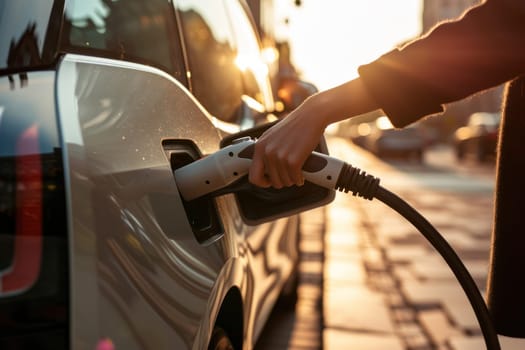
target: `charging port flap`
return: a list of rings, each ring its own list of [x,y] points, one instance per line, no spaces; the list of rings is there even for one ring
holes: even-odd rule
[[[193,232],[198,242],[204,244],[214,241],[221,237],[224,233],[224,229],[218,213],[214,199],[209,197],[204,197],[189,202],[182,199],[185,212]],[[188,140],[165,140],[162,145],[170,162],[172,172],[202,157],[197,147],[194,143]]]

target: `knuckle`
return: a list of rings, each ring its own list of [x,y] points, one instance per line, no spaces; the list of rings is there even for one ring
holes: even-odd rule
[[[293,169],[300,169],[301,165],[301,160],[296,156],[290,156],[288,162],[290,168]]]

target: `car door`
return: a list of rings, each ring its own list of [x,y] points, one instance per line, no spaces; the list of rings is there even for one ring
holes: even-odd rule
[[[188,59],[189,83],[192,92],[216,121],[222,137],[276,119],[271,113],[274,103],[269,78],[268,68],[261,58],[259,41],[244,3],[234,0],[217,1],[213,0],[176,0],[175,3],[181,23],[184,45]],[[252,278],[250,295],[246,295],[245,318],[250,325],[254,325],[254,337],[260,332],[267,318],[283,284],[292,271],[297,257],[296,245],[298,220],[296,216],[261,225],[244,227],[243,232],[249,259],[248,276]]]
[[[244,227],[232,196],[211,201],[209,208],[187,206],[180,197],[173,175],[173,168],[218,149],[220,138],[212,119],[183,84],[186,76],[178,65],[183,61],[174,48],[178,39],[171,3],[163,1],[101,3],[100,1],[69,1],[67,8],[63,48],[67,53],[58,64],[56,84],[57,104],[64,157],[68,204],[68,227],[71,238],[71,329],[72,349],[92,348],[109,338],[116,348],[133,349],[191,348],[209,335],[209,329],[223,297],[232,286],[251,291],[243,277],[243,257],[238,246]]]

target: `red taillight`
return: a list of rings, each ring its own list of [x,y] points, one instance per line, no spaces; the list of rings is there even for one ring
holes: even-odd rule
[[[42,207],[43,203],[42,192],[42,163],[40,154],[37,125],[33,125],[20,134],[16,146],[16,225],[14,241],[14,250],[13,259],[9,269],[0,275],[0,295],[16,295],[30,288],[38,278],[41,264],[42,248]]]
[[[57,121],[54,90],[57,72],[51,71],[22,72],[27,84],[21,87],[17,84],[10,89],[0,89],[0,349],[69,349],[69,274],[67,216],[62,152]],[[9,77],[3,75],[0,79],[0,86],[9,86]]]

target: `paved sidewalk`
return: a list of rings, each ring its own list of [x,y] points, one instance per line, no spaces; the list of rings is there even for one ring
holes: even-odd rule
[[[334,202],[326,208],[325,256],[323,292],[323,349],[328,350],[352,349],[363,350],[421,350],[426,349],[473,350],[486,349],[476,318],[464,293],[446,264],[415,228],[398,214],[377,200],[369,201],[346,194],[338,193]],[[418,189],[409,187],[390,189],[422,213],[450,243],[462,259],[482,291],[487,277],[492,211],[492,195],[486,191],[465,193]],[[357,147],[340,139],[329,139],[329,149],[333,155],[365,169],[370,161]],[[525,349],[523,340],[501,338],[503,350]]]
[[[323,345],[322,336],[323,319],[322,294],[324,251],[324,235],[326,231],[326,206],[301,213],[300,259],[299,268],[298,298],[294,309],[286,305],[277,305],[257,344],[254,350],[321,350]]]

